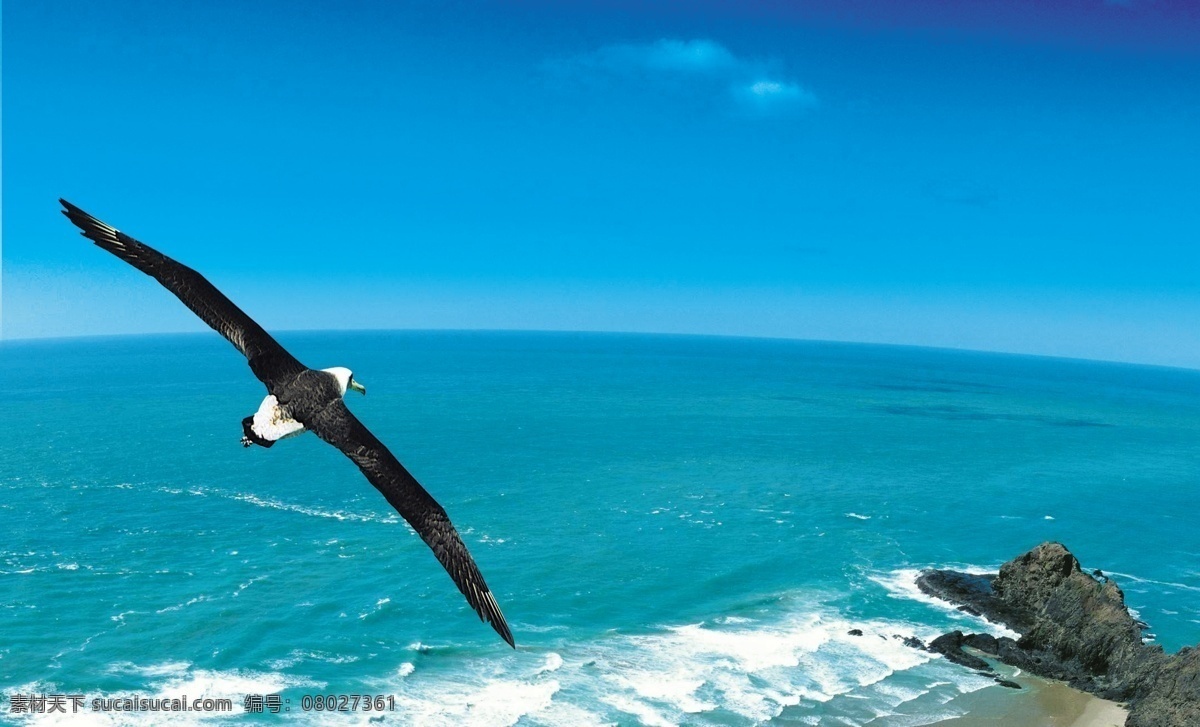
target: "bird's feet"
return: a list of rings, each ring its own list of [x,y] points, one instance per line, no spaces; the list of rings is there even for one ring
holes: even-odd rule
[[[243,447],[246,448],[251,447],[253,443],[248,437],[244,436],[240,440]]]

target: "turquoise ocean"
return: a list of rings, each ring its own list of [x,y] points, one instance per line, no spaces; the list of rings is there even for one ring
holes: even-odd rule
[[[237,352],[215,334],[4,342],[0,359],[0,721],[51,723],[58,717],[11,714],[11,695],[49,693],[105,697],[228,697],[234,714],[142,714],[138,724],[242,721],[245,695],[279,695],[293,722],[477,725],[920,725],[955,716],[959,695],[1002,686],[903,644],[896,636],[929,638],[952,628],[995,631],[999,628],[922,598],[912,581],[922,567],[992,568],[1045,540],[1057,540],[1116,580],[1157,641],[1171,652],[1200,639],[1200,371],[904,347],[751,339],[562,333],[356,332],[280,334],[279,339],[310,367],[348,366],[370,392],[348,404],[446,507],[509,619],[519,648],[514,652],[476,617],[420,540],[344,457],[309,434],[266,449],[240,447],[240,422],[266,395]],[[388,712],[316,712],[312,696],[328,694],[389,695]],[[130,716],[88,712],[74,720],[123,725]]]

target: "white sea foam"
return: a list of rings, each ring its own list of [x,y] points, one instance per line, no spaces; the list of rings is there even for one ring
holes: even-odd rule
[[[290,687],[307,687],[319,689],[326,687],[324,683],[289,676],[276,672],[196,670],[188,670],[171,676],[157,686],[156,694],[166,697],[182,694],[210,698],[222,697],[232,699],[238,705],[245,694],[270,694],[280,692]]]
[[[674,723],[653,707],[642,702],[628,697],[622,694],[612,694],[601,697],[602,701],[623,713],[636,717],[639,724],[648,727],[674,727]]]
[[[361,620],[380,612],[386,604],[390,603],[391,599],[386,597],[377,600],[373,608],[363,612],[360,612],[358,618]]]
[[[645,634],[615,634],[581,643],[562,641],[550,652],[517,652],[501,661],[483,657],[461,660],[450,674],[438,668],[415,670],[407,660],[390,676],[371,686],[397,696],[412,723],[439,725],[502,725],[611,724],[674,725],[707,721],[698,715],[721,712],[718,722],[766,723],[787,709],[824,704],[821,714],[860,713],[837,705],[839,699],[882,713],[937,689],[933,703],[942,703],[979,685],[959,686],[974,677],[930,654],[904,645],[895,633],[930,639],[939,631],[909,623],[871,620],[851,621],[810,608],[769,618],[719,616],[707,622],[664,627]],[[889,677],[920,666],[934,670],[916,684],[932,683],[930,688],[892,684]],[[411,649],[428,653],[428,647],[415,643]],[[851,636],[851,629],[861,629],[862,636]]]
[[[874,692],[886,698],[888,706],[894,709],[903,703],[911,701],[928,693],[928,690],[915,688],[915,687],[884,683],[880,683],[875,686]]]
[[[518,629],[524,633],[538,633],[565,632],[570,630],[568,626],[557,624],[552,624],[548,625],[519,622],[513,622],[514,631]]]
[[[182,610],[182,609],[195,604],[209,600],[207,595],[202,594],[192,598],[185,602],[171,606],[156,610],[156,614],[160,614]]]
[[[550,705],[539,710],[535,717],[527,720],[532,724],[548,727],[557,727],[561,725],[569,725],[573,727],[612,727],[617,722],[594,712],[566,701],[556,699],[551,701]]]
[[[243,502],[260,507],[343,521],[384,523],[389,524],[403,523],[403,520],[394,514],[386,516],[358,513],[340,510],[331,510],[291,503],[273,498],[260,496],[252,493],[230,492],[222,490],[193,487],[186,490],[187,494],[199,497],[208,497],[213,496]],[[181,489],[165,487],[156,487],[157,491],[172,494],[184,494]]]
[[[1145,583],[1166,587],[1174,588],[1196,592],[1200,592],[1200,586],[1189,585],[1176,582],[1164,581],[1144,578],[1125,573],[1110,571],[1104,571],[1107,575],[1136,582]]]
[[[453,727],[505,727],[511,725],[689,724],[703,722],[766,724],[790,708],[789,720],[825,724],[862,724],[864,715],[890,715],[912,699],[935,706],[992,682],[901,643],[895,634],[932,638],[939,630],[899,621],[846,619],[818,604],[783,600],[784,611],[753,616],[720,614],[700,623],[665,626],[640,634],[610,634],[581,641],[562,637],[550,651],[533,647],[499,657],[491,653],[474,657],[457,649],[433,647],[417,642],[380,677],[364,680],[367,691],[395,695],[401,723]],[[146,684],[138,696],[231,698],[240,716],[242,694],[274,694],[293,687],[312,694],[326,686],[300,677],[309,661],[341,663],[346,659],[336,654],[296,650],[263,671],[211,671],[183,662],[145,665],[117,664],[110,671],[139,676]],[[293,714],[303,724],[366,724],[367,715]],[[224,724],[229,716],[191,714],[191,723]],[[144,724],[166,724],[168,715],[150,716]],[[910,724],[898,715],[884,718],[887,724]],[[923,669],[916,678],[896,676],[915,669]]]
[[[454,727],[505,727],[516,724],[522,717],[542,711],[551,705],[553,696],[561,688],[557,680],[534,682],[524,680],[497,678],[480,683],[446,680],[439,682],[435,689],[424,689],[415,696],[402,687],[397,695],[397,708],[411,724]]]
[[[333,654],[321,651],[307,651],[294,649],[286,657],[270,661],[269,665],[273,670],[280,671],[291,669],[306,661],[312,661],[333,664],[340,664],[353,663],[359,661],[360,657],[352,655]]]
[[[188,662],[182,661],[178,662],[165,662],[158,664],[143,666],[137,665],[131,662],[118,662],[109,666],[106,670],[110,674],[133,673],[148,677],[174,676],[185,672],[192,665]]]
[[[388,524],[399,522],[399,518],[362,514],[337,510],[328,510],[289,503],[271,498],[265,498],[252,494],[240,493],[226,496],[230,499],[246,502],[261,507],[298,513],[310,516],[334,519],[344,521],[390,523]]]
[[[863,520],[870,520],[872,516],[868,515],[864,515],[853,512],[848,512],[844,514],[848,518]]]
[[[124,625],[126,616],[131,615],[138,613],[138,611],[134,610],[122,612],[110,617],[111,620],[118,623],[120,625]]]
[[[538,670],[538,674],[556,671],[561,668],[564,662],[561,656],[556,653],[552,652],[547,655],[544,665]]]
[[[724,616],[714,620],[718,623],[725,624],[739,624],[752,623],[754,619],[736,616]]]
[[[232,593],[232,597],[237,597],[247,588],[259,581],[264,580],[269,576],[265,575],[256,576],[243,583],[239,584],[236,590]]]
[[[660,674],[644,669],[631,669],[625,672],[603,675],[606,679],[615,685],[623,692],[635,692],[641,701],[658,702],[665,702],[674,706],[682,713],[689,714],[708,711],[717,707],[716,703],[696,698],[696,691],[705,685],[705,680],[695,675],[675,673]]]

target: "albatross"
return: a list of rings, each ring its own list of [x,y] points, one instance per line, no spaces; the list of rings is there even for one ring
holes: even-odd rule
[[[61,198],[63,213],[93,243],[154,278],[178,298],[204,322],[231,342],[247,359],[252,372],[265,386],[268,393],[256,413],[243,419],[243,446],[272,447],[277,441],[309,431],[335,447],[355,463],[368,480],[423,539],[474,610],[514,649],[515,643],[509,627],[493,595],[446,512],[394,456],[349,410],[342,399],[351,389],[365,395],[365,387],[355,379],[351,370],[343,367],[316,370],[306,367],[199,273],[110,226]]]

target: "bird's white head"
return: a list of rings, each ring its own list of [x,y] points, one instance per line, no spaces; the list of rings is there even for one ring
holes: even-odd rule
[[[348,390],[354,390],[364,395],[366,391],[365,387],[354,379],[353,374],[350,370],[344,367],[334,367],[321,370],[334,376],[339,388],[340,395],[345,396]]]

